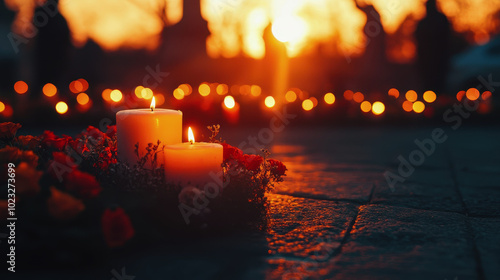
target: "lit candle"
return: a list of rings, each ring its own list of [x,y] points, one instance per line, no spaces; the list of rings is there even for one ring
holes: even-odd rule
[[[184,187],[188,185],[203,187],[210,182],[220,182],[222,174],[223,150],[222,145],[215,143],[195,143],[194,134],[189,126],[188,135],[189,142],[173,145],[169,145],[165,147],[165,174],[167,182],[180,185]]]
[[[155,100],[153,96],[150,109],[136,109],[119,111],[116,115],[117,125],[117,150],[118,160],[131,166],[135,165],[138,160],[135,150],[135,145],[139,143],[138,151],[140,159],[147,153],[146,148],[149,142],[156,145],[158,140],[161,142],[158,150],[161,150],[163,145],[168,145],[182,143],[182,112],[178,110],[161,109],[155,108]],[[158,152],[157,162],[158,166],[165,163],[163,152]]]

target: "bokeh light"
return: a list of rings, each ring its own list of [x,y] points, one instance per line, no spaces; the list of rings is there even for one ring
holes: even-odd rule
[[[81,85],[82,86],[82,90],[80,91],[84,92],[82,91],[87,91],[89,87],[89,85],[87,81],[88,80],[86,80],[82,78],[81,78],[77,80]]]
[[[0,113],[4,111],[5,109],[6,108],[4,103],[0,101]]]
[[[313,109],[314,105],[313,101],[309,99],[307,99],[302,102],[302,107],[305,111],[309,111]]]
[[[308,98],[313,102],[313,107],[316,107],[317,106],[319,102],[318,102],[317,98],[313,97]]]
[[[138,86],[134,89],[134,94],[135,94],[137,98],[142,99],[142,91],[144,88],[144,87],[140,85]]]
[[[110,97],[112,90],[110,89],[104,89],[102,92],[102,96],[103,100],[107,101],[107,102],[111,101],[111,97]]]
[[[12,117],[13,113],[14,113],[13,108],[9,105],[5,105],[5,107],[2,113],[4,117],[8,118]]]
[[[249,95],[251,92],[251,86],[249,85],[242,85],[239,89],[239,93],[242,95]]]
[[[463,98],[465,94],[465,91],[459,91],[456,96],[456,97],[458,101],[462,101]]]
[[[77,102],[81,105],[86,105],[90,100],[89,96],[85,93],[79,93],[77,96]]]
[[[389,96],[393,96],[394,98],[398,98],[400,94],[399,92],[400,91],[395,88],[391,88],[390,90],[389,88],[388,94]]]
[[[185,95],[183,90],[179,88],[176,88],[173,92],[173,94],[174,98],[178,100],[182,100],[183,99]]]
[[[123,96],[120,90],[116,89],[110,92],[110,99],[114,102],[120,102],[122,100]]]
[[[466,96],[469,100],[474,101],[478,99],[480,95],[480,91],[475,88],[471,88],[466,91]]]
[[[224,84],[220,84],[216,87],[216,91],[218,95],[223,95],[227,94],[229,89],[228,86],[229,85]]]
[[[285,94],[285,97],[286,101],[290,103],[294,102],[297,98],[297,94],[294,91],[290,90]]]
[[[55,85],[51,83],[48,83],[44,85],[42,90],[44,94],[45,95],[49,97],[56,95],[57,91],[57,89]]]
[[[405,100],[402,105],[403,110],[407,112],[411,112],[413,109],[413,103],[407,100]]]
[[[332,93],[326,93],[324,96],[324,100],[326,103],[331,105],[332,104],[335,102],[335,95]]]
[[[417,102],[413,103],[412,108],[415,113],[422,113],[425,109],[425,105],[424,103],[420,101],[415,101]]]
[[[436,99],[437,98],[436,94],[432,91],[425,91],[423,95],[423,99],[428,103],[433,103]]]
[[[493,94],[489,91],[484,91],[486,92],[483,92],[481,96],[482,100],[486,100],[490,98],[492,95]]]
[[[256,85],[252,85],[250,90],[251,94],[251,95],[256,97],[261,95],[262,90],[260,86]]]
[[[366,113],[370,112],[372,108],[372,106],[370,102],[368,101],[363,101],[360,105],[361,110]]]
[[[352,100],[353,98],[354,92],[350,90],[346,90],[344,93],[344,98],[347,100]]]
[[[224,104],[226,108],[231,109],[235,107],[235,102],[234,98],[230,95],[229,95],[224,98]]]
[[[269,108],[271,108],[275,106],[275,99],[271,96],[267,96],[265,99],[265,106]]]
[[[414,102],[418,99],[418,95],[415,90],[410,90],[406,92],[405,97],[408,101],[413,102]]]
[[[23,94],[27,92],[28,90],[28,86],[26,82],[22,81],[17,81],[14,85],[14,90],[19,94]]]
[[[65,102],[61,101],[57,103],[55,107],[56,111],[60,114],[65,114],[68,110],[68,106]]]
[[[359,92],[358,92],[354,93],[354,94],[352,98],[355,102],[360,103],[364,100],[364,96],[363,93]]]
[[[148,88],[143,88],[141,92],[141,95],[143,99],[148,100],[152,99],[153,97],[153,93],[152,89]]]
[[[372,110],[373,114],[378,115],[382,114],[385,110],[385,106],[382,102],[378,101],[375,101],[372,106]]]
[[[209,84],[203,83],[199,85],[198,90],[199,94],[204,97],[209,95],[210,93],[210,86],[208,85]]]
[[[157,94],[153,97],[155,97],[155,103],[156,107],[163,105],[165,102],[165,96],[162,94]]]
[[[71,92],[76,94],[77,93],[82,92],[84,87],[83,88],[83,84],[78,80],[74,80],[76,81],[72,81],[69,85],[69,88]]]
[[[182,90],[184,94],[184,96],[187,96],[191,94],[192,93],[192,89],[191,85],[187,84],[182,84],[177,87]]]

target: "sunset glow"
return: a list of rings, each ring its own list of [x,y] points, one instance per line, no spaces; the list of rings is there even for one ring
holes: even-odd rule
[[[333,48],[325,49],[326,53],[336,52],[355,55],[363,52],[366,39],[363,33],[366,17],[356,6],[353,0],[341,0],[291,1],[281,0],[257,1],[239,0],[235,1],[203,0],[201,4],[201,15],[207,22],[211,34],[207,39],[208,54],[213,57],[234,57],[241,53],[254,58],[264,58],[265,50],[263,37],[264,29],[270,24],[277,39],[287,43],[288,54],[294,56],[309,52],[320,44],[336,42]],[[61,0],[59,5],[61,13],[66,19],[71,30],[72,38],[75,45],[82,46],[91,38],[106,50],[115,50],[121,48],[144,49],[152,50],[159,46],[162,28],[177,24],[183,18],[182,0],[145,0],[139,1],[93,0],[81,1]],[[469,41],[477,43],[484,43],[500,28],[500,22],[496,16],[500,9],[500,0],[437,0],[439,9],[446,14],[457,32],[466,33]],[[393,1],[381,0],[358,0],[361,6],[371,4],[378,10],[385,33],[393,34],[403,27],[403,33],[411,32],[417,22],[425,16],[425,1],[421,0]],[[8,8],[19,12],[12,27],[15,33],[30,27],[36,0],[4,0]],[[399,52],[402,57],[414,55],[414,42],[408,38],[404,38],[389,53]],[[409,23],[402,26],[406,19]]]

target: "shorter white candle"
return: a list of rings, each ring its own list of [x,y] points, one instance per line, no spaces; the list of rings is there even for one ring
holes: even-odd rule
[[[165,174],[167,182],[182,186],[183,187],[190,185],[202,188],[209,182],[220,182],[222,174],[223,150],[222,145],[215,143],[195,143],[193,134],[191,128],[189,128],[188,136],[189,142],[175,145],[169,145],[165,146]]]

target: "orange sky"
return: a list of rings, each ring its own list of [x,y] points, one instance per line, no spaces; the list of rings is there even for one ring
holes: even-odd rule
[[[231,57],[242,54],[255,58],[263,58],[264,52],[263,31],[269,23],[273,22],[273,32],[278,39],[287,41],[287,49],[290,56],[295,56],[314,50],[318,44],[323,44],[332,51],[354,53],[362,52],[365,39],[362,32],[366,19],[364,14],[357,9],[353,0],[202,0],[202,15],[209,23],[210,36],[207,40],[207,53],[213,57]],[[158,46],[160,33],[164,25],[160,15],[163,11],[169,26],[176,23],[182,18],[182,0],[88,0],[82,1],[60,0],[60,10],[68,22],[75,45],[82,46],[90,37],[107,50],[115,50],[122,47],[153,49]],[[490,34],[499,29],[499,22],[493,17],[500,9],[500,0],[438,0],[440,8],[452,21],[454,29],[460,32],[470,31],[471,39],[477,42],[483,42],[488,39]],[[384,29],[389,34],[394,33],[408,16],[415,21],[420,19],[425,15],[424,0],[359,0],[360,4],[371,2],[379,12]],[[28,23],[36,0],[4,0],[9,8],[20,11],[18,19],[14,25],[14,30],[18,30]]]

